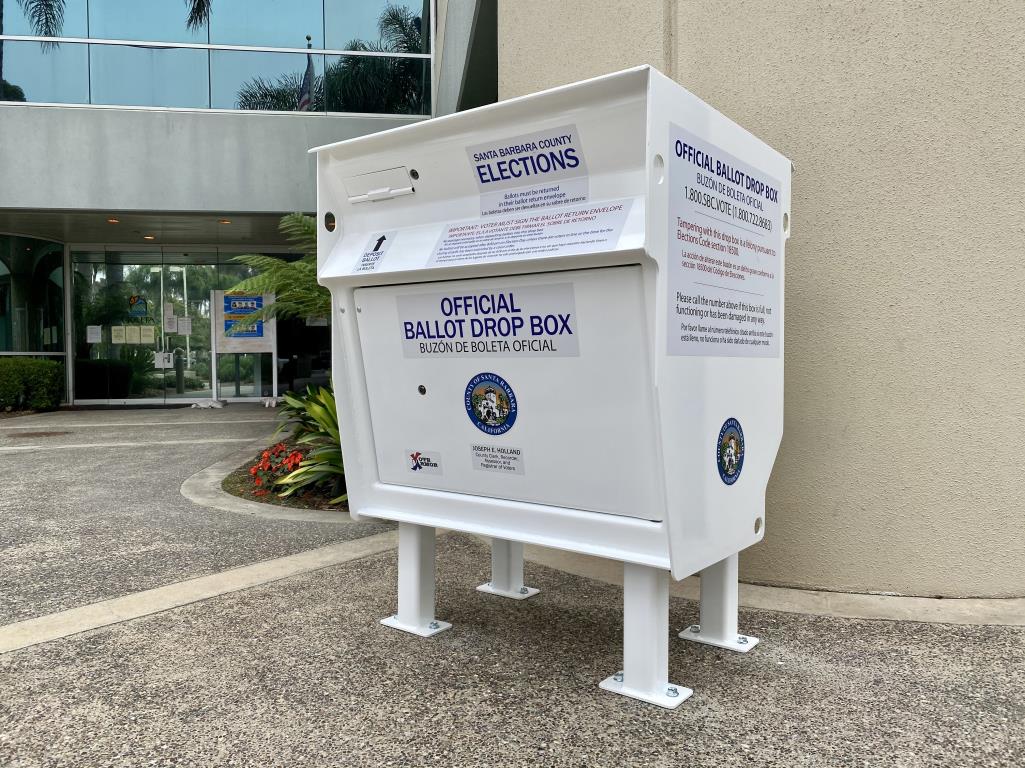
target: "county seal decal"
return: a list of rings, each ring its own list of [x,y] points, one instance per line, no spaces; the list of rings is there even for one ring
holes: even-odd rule
[[[716,458],[719,475],[725,484],[732,485],[739,477],[743,467],[745,448],[743,430],[738,420],[734,418],[728,418],[724,423],[719,433],[716,449]]]
[[[490,435],[500,435],[512,428],[517,416],[517,403],[515,394],[510,386],[502,377],[490,372],[482,372],[471,378],[466,387],[464,395],[464,403],[467,414],[472,423],[481,431]]]

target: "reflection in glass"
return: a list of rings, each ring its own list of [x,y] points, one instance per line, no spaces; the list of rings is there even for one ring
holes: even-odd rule
[[[323,111],[322,89],[324,58],[322,54],[302,54],[226,51],[211,51],[211,93],[213,108],[257,110],[294,111]],[[312,64],[308,89],[306,73]],[[309,102],[305,110],[300,110],[300,105],[306,105],[306,96]]]
[[[207,18],[210,4],[201,0],[108,0],[92,0],[89,4],[89,37],[96,39],[108,39],[167,42],[208,43]]]
[[[217,266],[211,262],[217,257],[211,254],[164,254],[164,303],[171,303],[176,320],[173,328],[167,325],[164,329],[165,349],[172,353],[172,368],[165,372],[165,397],[212,397],[210,326],[210,294],[218,283]]]
[[[273,384],[272,357],[271,353],[242,353],[238,354],[218,354],[219,394],[220,398],[247,397],[271,397]]]
[[[2,7],[0,34],[13,35],[55,37],[86,37],[88,30],[86,18],[86,0],[49,0],[49,2],[24,2],[20,0],[0,0]]]
[[[330,112],[347,112],[397,114],[430,114],[430,60],[388,57],[328,56],[324,81],[325,109]]]
[[[204,108],[209,106],[208,75],[208,51],[196,49],[164,48],[152,46],[91,45],[91,62],[92,103],[99,104],[143,106]]]
[[[213,6],[210,23],[210,42],[216,44],[268,47],[301,48],[306,46],[306,36],[310,34],[314,48],[322,48],[323,34],[322,0],[289,0],[288,4],[277,0],[218,0]]]
[[[87,51],[88,45],[63,43],[58,46],[46,46],[38,42],[16,41],[2,41],[0,56],[2,60],[3,100],[45,103],[88,103],[89,93]]]
[[[23,237],[0,235],[0,352],[59,352],[64,350],[63,263],[63,246],[56,243]]]
[[[345,0],[325,0],[326,48],[338,50],[385,50],[393,52],[418,53],[430,53],[430,5],[429,0],[362,0],[356,3]]]

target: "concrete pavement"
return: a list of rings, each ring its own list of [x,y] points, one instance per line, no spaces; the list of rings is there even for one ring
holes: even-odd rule
[[[178,491],[184,479],[222,457],[274,432],[276,412],[254,406],[232,405],[222,410],[170,409],[119,411],[71,411],[0,420],[0,515],[5,523],[0,528],[0,625],[306,550],[387,529],[372,522],[349,525],[253,518],[199,506],[184,499]]]
[[[1025,627],[1013,625],[1017,609],[992,608],[985,618],[1007,626],[870,620],[753,609],[741,611],[741,628],[763,641],[750,654],[738,655],[676,639],[674,633],[698,619],[690,583],[676,586],[671,603],[670,679],[696,691],[677,711],[669,712],[600,691],[596,683],[621,667],[622,599],[613,565],[532,550],[548,564],[527,563],[527,581],[543,593],[523,603],[477,593],[491,565],[486,545],[474,537],[444,534],[438,546],[438,617],[454,623],[452,630],[424,640],[379,625],[395,608],[396,561],[391,527],[383,524],[272,518],[194,504],[178,492],[184,478],[213,482],[202,469],[273,431],[273,413],[234,405],[222,411],[73,412],[0,420],[0,514],[0,650],[0,720],[0,766],[537,766],[1025,766]],[[950,611],[916,604],[909,609],[933,620],[971,621],[972,605]],[[834,601],[829,608],[888,616],[876,602],[861,607]],[[212,494],[193,488],[192,497],[205,501]],[[772,596],[751,593],[766,606]]]
[[[1025,629],[840,619],[753,610],[742,611],[742,627],[763,640],[750,654],[738,655],[674,639],[670,641],[670,678],[695,690],[694,696],[673,713],[600,691],[596,683],[621,665],[621,595],[615,587],[534,564],[527,565],[528,582],[543,592],[527,602],[508,601],[474,591],[490,567],[487,548],[475,539],[450,533],[438,540],[438,615],[455,626],[428,640],[388,629],[377,622],[394,610],[395,556],[391,551],[77,636],[0,656],[0,764],[16,766],[681,766],[1021,766],[1025,758]],[[676,631],[696,620],[696,603],[673,597],[669,622]]]

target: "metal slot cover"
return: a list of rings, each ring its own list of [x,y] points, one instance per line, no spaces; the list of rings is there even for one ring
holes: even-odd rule
[[[344,178],[343,181],[350,203],[371,202],[414,193],[411,179],[406,168],[403,166]]]

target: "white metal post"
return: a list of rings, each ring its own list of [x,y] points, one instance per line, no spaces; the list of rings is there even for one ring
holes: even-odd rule
[[[450,628],[452,624],[434,619],[435,595],[435,529],[431,527],[399,522],[398,574],[398,610],[396,614],[380,621],[384,625],[425,637],[433,635]]]
[[[217,291],[211,291],[210,298],[210,338],[211,342],[210,359],[211,383],[211,399],[216,405],[219,395],[219,388],[218,349],[217,341],[219,333],[219,327],[215,321],[218,314],[216,307],[216,300],[219,299],[223,302],[223,298],[219,296]],[[223,328],[223,321],[220,327]]]
[[[624,562],[624,615],[623,670],[599,683],[602,689],[634,698],[673,710],[693,694],[692,689],[668,683],[668,572],[659,569]]]
[[[523,600],[539,593],[539,589],[523,586],[523,543],[497,538],[493,538],[491,551],[492,571],[491,581],[477,587],[478,591],[518,600]]]
[[[692,625],[678,635],[682,638],[740,652],[748,652],[760,641],[754,637],[738,633],[739,582],[738,569],[739,555],[735,553],[701,571],[700,578],[700,624]]]

